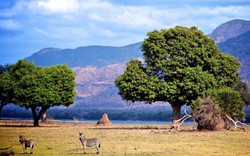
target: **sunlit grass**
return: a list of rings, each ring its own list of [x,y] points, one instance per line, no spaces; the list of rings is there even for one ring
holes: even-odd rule
[[[163,133],[163,129],[169,127],[169,125],[116,125],[108,127],[103,127],[92,124],[80,124],[76,125],[72,124],[63,124],[43,125],[40,127],[25,127],[12,125],[6,126],[0,122],[0,149],[11,146],[10,150],[14,151],[16,155],[20,155],[24,152],[18,141],[19,135],[24,135],[27,139],[31,139],[35,140],[35,146],[33,155],[83,155],[83,149],[79,139],[79,131],[83,133],[87,138],[98,137],[101,141],[100,155],[149,155],[226,155],[250,155],[250,132],[234,131],[225,131],[205,132],[193,131],[191,126],[186,126],[182,127],[185,131],[175,133],[171,132]],[[94,148],[87,148],[87,155],[96,155],[96,149]]]

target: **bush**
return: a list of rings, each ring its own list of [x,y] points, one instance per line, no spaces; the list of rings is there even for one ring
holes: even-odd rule
[[[228,115],[234,119],[237,120],[243,120],[245,119],[244,106],[245,106],[244,101],[243,101],[239,92],[232,89],[232,88],[226,87],[228,88],[223,88],[216,90],[212,90],[207,93],[208,94],[215,98],[219,105],[221,110],[223,113]]]
[[[221,110],[219,106],[214,99],[213,99],[209,96],[208,96],[201,99],[199,99],[195,102],[197,103],[191,107],[193,109],[192,114],[193,117],[198,124],[197,129],[202,130],[204,129],[209,130],[216,130],[224,128],[224,124],[225,125],[223,118],[222,120],[222,115]]]

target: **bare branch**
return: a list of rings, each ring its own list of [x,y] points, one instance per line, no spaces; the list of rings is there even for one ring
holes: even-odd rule
[[[230,116],[226,115],[226,116],[234,125],[234,130],[238,129],[237,128],[237,127],[244,130],[244,131],[248,131],[247,130],[248,125],[239,121],[237,121],[233,120]]]
[[[176,120],[174,120],[172,125],[170,129],[172,131],[180,131],[180,127],[183,123],[184,121],[192,117],[191,115],[187,114],[186,109],[184,111],[185,115],[180,119]]]

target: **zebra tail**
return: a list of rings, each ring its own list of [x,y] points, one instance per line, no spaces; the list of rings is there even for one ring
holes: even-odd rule
[[[101,146],[99,142],[99,144],[99,149]]]

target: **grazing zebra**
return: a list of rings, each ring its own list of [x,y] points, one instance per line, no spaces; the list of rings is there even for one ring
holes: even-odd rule
[[[24,152],[24,153],[28,153],[26,151],[27,147],[30,147],[31,153],[32,155],[34,146],[34,141],[32,140],[26,140],[24,136],[20,135],[19,137],[19,141],[21,144],[23,148]]]
[[[97,138],[86,139],[81,132],[80,134],[79,132],[79,139],[81,142],[83,146],[84,150],[84,154],[86,154],[86,147],[91,147],[95,145],[96,149],[97,149],[97,153],[95,154],[99,154],[100,142]]]

